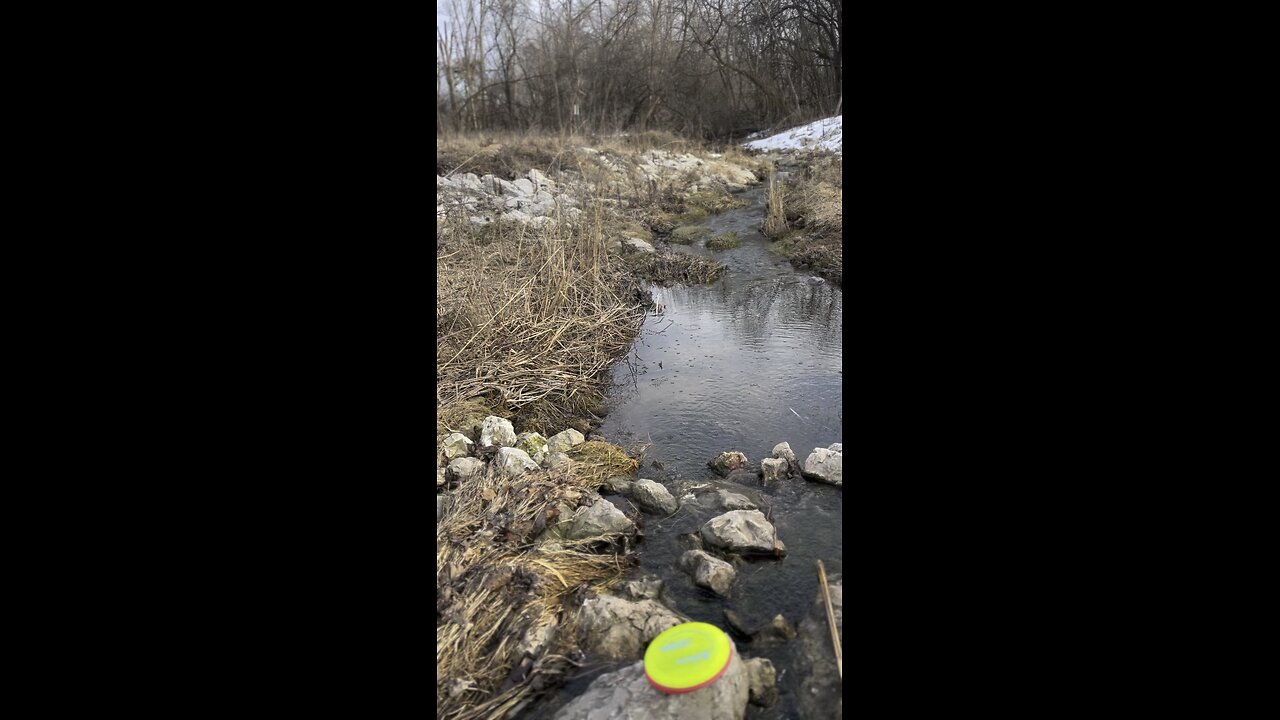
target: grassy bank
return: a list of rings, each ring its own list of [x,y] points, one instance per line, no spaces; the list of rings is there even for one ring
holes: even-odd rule
[[[764,233],[775,240],[774,249],[788,257],[796,267],[810,269],[838,284],[842,284],[842,157],[812,157],[803,168],[793,173],[785,180],[773,179],[769,194],[768,213],[764,225]]]
[[[740,203],[729,190],[764,171],[764,165],[733,150],[699,147],[668,135],[650,134],[619,138],[573,138],[522,136],[466,136],[437,138],[436,445],[451,431],[477,438],[480,422],[489,414],[511,419],[516,431],[550,435],[569,427],[589,434],[603,415],[607,369],[627,353],[651,302],[640,281],[702,283],[719,276],[724,267],[713,260],[663,251],[663,239],[675,227]],[[437,717],[464,720],[502,717],[527,705],[571,669],[577,649],[574,606],[586,595],[609,587],[629,565],[628,545],[598,541],[545,543],[545,533],[597,499],[596,490],[608,476],[633,474],[639,463],[618,447],[589,440],[568,453],[573,463],[530,471],[512,482],[490,460],[481,476],[441,486],[447,507],[437,526]],[[554,210],[528,223],[513,219],[502,203],[520,198],[491,193],[497,181],[533,180],[531,169],[553,179]],[[466,189],[450,184],[472,172]]]

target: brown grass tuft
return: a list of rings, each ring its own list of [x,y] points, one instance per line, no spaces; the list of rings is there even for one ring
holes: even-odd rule
[[[452,720],[495,720],[533,699],[539,690],[555,686],[572,665],[568,657],[577,650],[572,606],[578,592],[603,590],[620,578],[634,560],[622,555],[589,553],[586,542],[538,546],[534,539],[545,529],[567,519],[562,514],[593,498],[604,466],[584,461],[567,468],[533,472],[509,482],[490,464],[481,478],[449,493],[451,505],[437,527],[436,583],[437,587],[437,717]],[[622,451],[592,448],[587,453],[609,458]],[[537,647],[525,640],[541,631],[546,640]]]

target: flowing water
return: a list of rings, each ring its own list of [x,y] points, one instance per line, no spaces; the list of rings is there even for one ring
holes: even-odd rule
[[[758,231],[764,212],[764,187],[742,193],[749,206],[712,217],[705,223],[715,234],[736,230],[741,243],[736,249],[707,251],[704,240],[675,250],[713,257],[728,266],[724,277],[715,283],[692,287],[650,288],[661,309],[648,317],[629,359],[615,366],[609,414],[598,431],[613,444],[649,444],[639,476],[663,483],[682,504],[672,517],[646,514],[635,577],[656,575],[665,581],[664,598],[687,617],[729,629],[723,611],[731,608],[749,628],[764,625],[779,613],[796,626],[808,613],[819,587],[815,561],[821,559],[829,575],[842,573],[842,489],[805,480],[789,479],[767,485],[757,480],[740,486],[713,475],[706,463],[722,451],[742,451],[756,467],[779,442],[787,441],[802,461],[815,448],[842,441],[842,291],[826,281],[793,268]],[[737,568],[738,577],[727,599],[695,586],[690,577],[675,567],[681,554],[693,545],[684,537],[721,512],[704,493],[718,486],[747,496],[770,517],[789,552],[784,559],[750,560]],[[744,657],[769,657],[779,674],[780,699],[771,709],[749,708],[747,718],[798,718],[795,694],[807,668],[798,666],[793,656],[797,642],[761,642],[733,635]],[[621,665],[595,663],[563,689],[561,700],[581,692],[592,677]],[[605,496],[630,515],[636,509],[624,497]]]

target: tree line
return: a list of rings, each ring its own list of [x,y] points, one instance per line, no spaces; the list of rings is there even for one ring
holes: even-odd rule
[[[574,132],[667,130],[711,138],[738,135],[789,121],[798,122],[839,113],[842,102],[842,7],[839,0],[445,0],[437,15],[437,126],[458,131],[501,129]]]

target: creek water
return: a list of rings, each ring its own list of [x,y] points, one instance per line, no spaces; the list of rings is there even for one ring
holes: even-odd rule
[[[682,504],[670,518],[644,513],[644,539],[638,546],[639,564],[628,577],[658,576],[664,581],[663,599],[685,616],[730,630],[723,611],[730,608],[750,628],[763,626],[779,613],[797,627],[808,614],[820,585],[814,560],[822,560],[829,575],[842,573],[842,489],[806,480],[734,483],[715,476],[706,463],[722,451],[742,451],[756,467],[779,442],[787,441],[802,462],[813,449],[842,441],[842,290],[833,284],[792,267],[758,230],[764,215],[765,189],[758,186],[739,195],[750,204],[701,222],[715,234],[736,231],[741,245],[725,251],[707,251],[704,239],[690,246],[673,246],[676,251],[713,257],[727,266],[724,278],[704,286],[649,287],[660,308],[648,316],[629,358],[615,366],[608,414],[598,432],[615,445],[648,444],[638,476],[663,483]],[[737,579],[727,599],[696,586],[677,566],[681,553],[694,546],[687,536],[721,512],[708,490],[722,487],[746,496],[770,517],[789,553],[782,559],[749,560],[737,567]],[[769,708],[749,707],[747,718],[800,718],[796,694],[808,669],[795,659],[798,641],[754,641],[731,632],[743,656],[770,658],[779,674],[779,701]],[[588,663],[547,710],[582,692],[593,677],[627,663]],[[605,496],[631,515],[637,509],[625,497]]]

